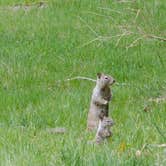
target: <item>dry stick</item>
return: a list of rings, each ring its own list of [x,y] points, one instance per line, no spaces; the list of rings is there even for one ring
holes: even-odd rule
[[[161,37],[153,35],[154,34],[149,34],[145,36],[148,36],[146,37],[152,38],[166,42],[166,38]]]
[[[91,78],[80,76],[76,76],[76,77],[65,79],[67,80],[63,80],[66,82],[66,81],[79,80],[88,80],[94,82],[95,82],[97,81]]]
[[[88,77],[78,76],[72,78],[68,78],[64,80],[60,80],[57,82],[66,82],[76,80],[86,80],[94,82],[96,82],[96,80]],[[116,82],[115,85],[122,86],[126,86],[130,84],[124,83],[120,83]]]
[[[165,148],[166,148],[166,144],[150,144],[151,148],[152,147]]]

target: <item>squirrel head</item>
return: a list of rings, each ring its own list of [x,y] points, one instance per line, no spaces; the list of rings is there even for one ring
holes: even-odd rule
[[[106,75],[103,73],[97,73],[97,85],[98,83],[101,87],[105,87],[111,85],[115,83],[115,80],[112,76]]]

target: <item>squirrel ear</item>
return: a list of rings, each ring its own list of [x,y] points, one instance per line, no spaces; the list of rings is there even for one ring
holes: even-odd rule
[[[97,76],[100,80],[100,78],[102,74],[101,73],[97,73]]]

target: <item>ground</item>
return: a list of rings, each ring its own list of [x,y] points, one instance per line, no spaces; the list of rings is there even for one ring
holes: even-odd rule
[[[41,7],[39,1],[31,0],[0,0],[0,7],[0,112],[0,165],[6,166],[49,165],[129,165],[165,165],[166,151],[163,147],[155,146],[166,143],[166,137],[165,132],[166,122],[165,118],[166,114],[166,81],[165,77],[166,65],[166,33],[165,29],[166,21],[165,16],[166,12],[166,3],[162,0],[135,1],[133,0],[126,1],[110,0],[97,1],[91,0],[69,0],[43,1],[45,5]],[[117,83],[112,87],[113,95],[113,99],[110,105],[110,115],[116,123],[113,128],[113,136],[106,144],[100,145],[91,145],[86,142],[94,138],[94,133],[89,134],[86,130],[86,120],[90,102],[91,92],[96,83],[85,80],[81,80],[63,81],[69,78],[80,76],[96,79],[96,72],[102,72],[110,74],[116,79]],[[65,134],[50,134],[47,129],[56,127],[65,127],[67,131]]]

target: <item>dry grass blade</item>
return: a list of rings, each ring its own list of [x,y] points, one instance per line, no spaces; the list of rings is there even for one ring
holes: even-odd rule
[[[131,1],[123,0],[117,0],[118,3],[134,3],[135,1],[136,0]]]
[[[138,8],[135,19],[134,20],[135,23],[139,15],[141,10],[139,9]]]
[[[112,8],[102,7],[97,7],[100,9],[109,11],[114,12],[119,14],[123,14],[123,13],[117,10],[111,9]]]
[[[126,49],[128,49],[132,47],[136,46],[138,41],[143,39],[145,37],[143,36],[140,37],[133,41],[130,45],[126,46]]]
[[[82,17],[78,16],[78,17],[90,30],[95,36],[98,36],[98,33],[85,21]]]
[[[99,38],[98,36],[97,38],[93,38],[95,39],[89,41],[78,47],[79,48],[85,47],[86,46],[100,39]]]
[[[105,17],[111,19],[113,22],[114,20],[111,16],[107,15],[100,14],[95,12],[87,11],[89,12],[85,12],[91,14],[98,16]]]
[[[116,48],[118,46],[120,41],[124,36],[129,35],[130,35],[130,33],[125,31],[123,34],[122,32],[122,34],[118,39],[116,43]]]

